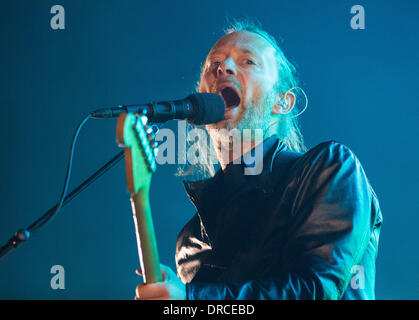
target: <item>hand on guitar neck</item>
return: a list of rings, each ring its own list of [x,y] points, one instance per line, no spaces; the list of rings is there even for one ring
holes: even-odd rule
[[[149,199],[150,186],[152,173],[156,170],[156,164],[155,157],[157,149],[157,145],[154,140],[154,134],[147,124],[147,118],[130,113],[126,113],[119,116],[117,126],[117,142],[119,146],[124,147],[125,157],[127,186],[128,191],[131,195],[131,202],[136,234],[138,251],[141,268],[141,274],[144,279],[144,283],[137,286],[135,300],[150,299],[186,299],[185,285],[179,280],[174,272],[168,267],[160,264],[154,230]]]

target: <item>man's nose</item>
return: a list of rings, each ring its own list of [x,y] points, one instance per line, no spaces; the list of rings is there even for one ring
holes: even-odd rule
[[[218,76],[225,75],[236,75],[236,69],[234,63],[234,61],[230,58],[220,64],[217,71]]]

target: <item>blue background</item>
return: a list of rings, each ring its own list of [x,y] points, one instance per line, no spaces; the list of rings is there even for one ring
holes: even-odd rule
[[[310,99],[309,109],[300,117],[306,142],[310,148],[323,141],[335,139],[349,146],[359,157],[379,198],[384,216],[377,266],[376,295],[378,299],[419,299],[418,213],[418,118],[417,103],[419,1],[228,1],[71,1],[1,1],[0,9],[1,39],[0,80],[1,132],[2,136],[0,242],[4,244],[17,229],[27,226],[58,200],[63,183],[70,141],[77,123],[90,111],[98,107],[158,100],[183,98],[194,90],[201,66],[209,50],[222,33],[227,16],[239,18],[248,17],[258,19],[266,30],[279,39],[287,57],[298,67],[302,86]],[[124,166],[121,162],[60,212],[52,222],[0,262],[0,299],[131,299],[140,278],[133,272],[139,265],[128,194],[126,190]],[[161,262],[175,268],[174,253],[177,233],[195,212],[184,191],[180,179],[175,177],[176,165],[160,166],[153,178],[151,200]],[[70,188],[74,187],[120,150],[115,143],[115,120],[90,120],[83,129],[77,145]],[[358,3],[365,7],[366,30],[352,30],[350,8]],[[52,290],[50,269],[55,264],[63,265],[66,273],[65,290]],[[57,3],[65,7],[65,30],[52,30],[50,8]]]

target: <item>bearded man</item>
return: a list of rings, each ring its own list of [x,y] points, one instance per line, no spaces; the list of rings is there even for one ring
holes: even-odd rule
[[[375,265],[382,217],[377,198],[358,159],[347,147],[334,141],[321,143],[307,152],[296,120],[296,96],[291,89],[296,88],[295,69],[285,57],[274,38],[259,28],[252,25],[237,24],[212,47],[203,67],[198,91],[221,94],[227,107],[222,121],[205,127],[215,148],[220,167],[213,177],[185,183],[186,191],[198,211],[179,233],[176,248],[177,273],[162,264],[163,282],[137,285],[136,300],[149,299],[374,299]],[[245,174],[246,165],[245,156],[262,150],[253,165],[262,169],[256,174]],[[238,130],[241,134],[232,136],[227,133],[231,130]],[[262,138],[256,138],[255,129],[263,132]],[[247,137],[252,143],[240,144]],[[241,148],[233,148],[239,143]]]

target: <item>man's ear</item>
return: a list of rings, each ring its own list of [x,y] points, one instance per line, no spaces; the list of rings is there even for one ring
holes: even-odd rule
[[[286,94],[284,99],[283,94],[278,94],[274,105],[272,109],[272,114],[277,115],[284,115],[290,113],[293,108],[295,104],[295,96],[293,93],[289,92],[287,93]]]

